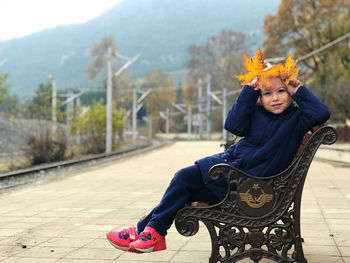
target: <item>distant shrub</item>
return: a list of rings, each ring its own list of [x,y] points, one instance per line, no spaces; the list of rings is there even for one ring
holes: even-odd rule
[[[53,136],[51,132],[47,130],[42,131],[35,135],[31,135],[27,137],[27,143],[28,149],[27,154],[30,161],[32,165],[60,161],[64,160],[67,147],[67,141],[65,136],[63,132],[58,133]]]
[[[73,135],[79,136],[81,151],[84,154],[94,154],[101,153],[105,152],[106,146],[106,107],[103,103],[103,101],[99,101],[93,100],[91,107],[85,110],[84,113],[77,115],[73,120],[71,125],[70,130]],[[112,128],[113,134],[112,138],[112,142],[114,149],[118,142],[118,134],[123,128],[123,124],[125,121],[125,116],[120,112],[113,107],[112,114]]]

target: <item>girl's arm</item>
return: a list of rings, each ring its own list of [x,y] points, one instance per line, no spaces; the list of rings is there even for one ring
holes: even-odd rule
[[[304,86],[300,85],[292,96],[292,97],[298,105],[302,112],[302,116],[299,122],[299,127],[300,131],[305,133],[313,127],[322,124],[328,120],[330,116],[330,112],[327,106],[323,103],[308,89]]]
[[[255,111],[256,107],[256,102],[260,95],[260,90],[255,88],[253,83],[252,87],[248,85],[243,86],[243,88],[239,96],[236,101],[232,107],[229,111],[227,117],[225,121],[224,128],[228,131],[236,135],[244,137],[248,135],[250,130],[251,115]]]

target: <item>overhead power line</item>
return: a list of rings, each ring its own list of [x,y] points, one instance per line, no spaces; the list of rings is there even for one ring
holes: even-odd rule
[[[325,45],[305,55],[299,58],[298,57],[298,61],[301,61],[322,51],[336,44],[341,41],[346,39],[346,38],[350,37],[350,32]]]
[[[349,37],[350,37],[350,32],[336,39],[321,47],[310,52],[305,55],[301,56],[302,57],[297,58],[299,62],[308,58],[330,47],[344,40]],[[276,58],[271,58],[265,59],[266,62],[275,63],[277,63],[286,59],[285,57],[274,57]]]

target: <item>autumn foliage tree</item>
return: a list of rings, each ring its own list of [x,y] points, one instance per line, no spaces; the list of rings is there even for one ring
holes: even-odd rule
[[[90,55],[92,60],[90,65],[85,69],[85,72],[90,81],[95,82],[100,73],[103,72],[105,73],[105,77],[101,77],[105,80],[106,78],[106,72],[108,52],[108,48],[110,47],[111,49],[111,53],[112,57],[116,56],[117,49],[117,45],[116,44],[113,36],[107,36],[103,38],[98,42],[94,42],[91,46],[89,50]]]
[[[90,81],[94,82],[100,77],[102,81],[102,85],[105,92],[107,89],[107,65],[109,48],[111,48],[111,58],[112,62],[114,62],[117,60],[120,62],[120,57],[117,53],[117,45],[113,36],[105,36],[98,42],[93,43],[90,48],[89,51],[91,58],[91,64],[86,68],[85,72],[88,77]],[[123,115],[123,119],[126,120],[126,118],[130,113],[132,102],[132,90],[131,83],[135,82],[131,73],[127,71],[121,74],[117,77],[114,76],[114,73],[122,66],[121,63],[116,64],[112,63],[112,88],[113,90],[112,99],[115,103],[114,106],[118,111],[119,113]],[[121,140],[124,140],[122,130],[119,130],[119,136]],[[107,95],[103,94],[104,98]]]
[[[269,15],[265,17],[264,31],[267,37],[264,43],[264,58],[285,56],[292,51],[294,58],[298,58],[315,50],[350,32],[350,0],[337,0],[333,1],[325,0],[282,0],[279,7],[276,15]],[[304,72],[309,72],[305,81],[325,103],[335,105],[330,109],[334,112],[345,111],[338,107],[340,104],[328,101],[330,97],[325,94],[339,91],[338,86],[343,86],[343,83],[349,83],[350,77],[350,50],[349,41],[342,41],[300,62]],[[339,120],[349,117],[343,114],[341,118],[335,118]],[[323,91],[326,87],[327,92]],[[332,113],[332,117],[336,116]]]
[[[130,110],[132,106],[132,85],[135,81],[134,77],[133,76],[130,72],[126,71],[125,73],[120,74],[117,78],[113,78],[113,100],[116,104],[117,109],[121,109],[121,108]]]
[[[240,73],[242,66],[242,53],[247,50],[246,42],[246,38],[244,34],[227,30],[223,30],[220,35],[210,37],[203,45],[191,45],[188,49],[190,59],[186,63],[189,70],[189,75],[195,76],[197,78],[205,79],[208,74],[210,74],[213,87],[220,88],[227,87],[231,88],[235,87],[239,88],[239,84],[231,75]]]
[[[295,57],[299,57],[319,48],[344,35],[350,32],[350,2],[347,0],[338,0],[334,1],[322,0],[282,0],[278,10],[277,15],[268,15],[265,19],[264,31],[267,36],[264,46],[264,51],[265,57],[284,56],[292,50]],[[336,78],[343,77],[347,73],[340,69],[349,68],[350,53],[348,43],[350,43],[345,41],[333,46],[322,52],[318,53],[306,60],[303,60],[304,65],[316,73],[315,80],[322,84],[328,84],[335,76],[331,74],[336,72]]]
[[[242,73],[243,63],[242,54],[248,50],[246,37],[243,33],[234,32],[230,30],[223,30],[220,34],[209,37],[203,45],[192,45],[188,47],[189,58],[186,63],[189,71],[189,76],[187,82],[182,86],[185,104],[198,104],[198,79],[200,78],[203,82],[203,96],[206,95],[203,81],[204,83],[209,73],[211,82],[211,91],[221,91],[224,87],[228,91],[241,89],[239,82],[232,76]],[[222,114],[211,113],[213,114],[212,120],[218,124],[213,123],[213,130],[218,130],[222,129]],[[234,95],[231,95],[226,98],[230,101],[234,101]]]
[[[146,107],[148,112],[152,117],[153,127],[157,129],[164,129],[164,121],[158,118],[160,112],[164,112],[167,108],[171,108],[172,104],[176,102],[176,88],[173,84],[171,79],[169,75],[158,69],[155,69],[145,74],[141,88],[146,91],[146,90],[150,89],[153,91],[147,96]]]

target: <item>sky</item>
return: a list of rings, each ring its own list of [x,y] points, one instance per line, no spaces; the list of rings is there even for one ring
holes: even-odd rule
[[[25,36],[45,29],[52,28],[59,25],[65,25],[83,23],[98,16],[115,5],[122,0],[0,0],[0,41]]]

